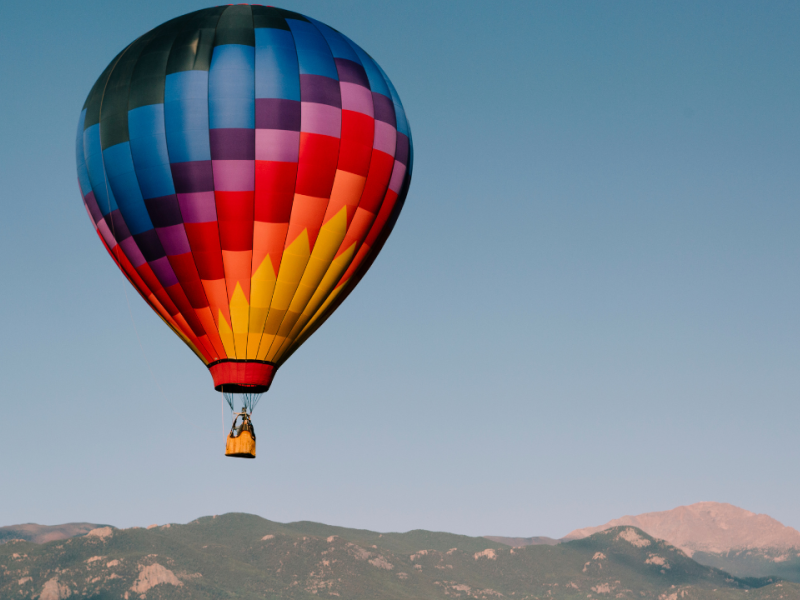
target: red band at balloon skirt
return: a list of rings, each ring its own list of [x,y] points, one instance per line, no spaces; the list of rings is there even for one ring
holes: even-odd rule
[[[215,390],[234,393],[262,393],[268,390],[274,377],[276,366],[272,363],[261,361],[226,359],[208,364],[208,368],[213,378]]]

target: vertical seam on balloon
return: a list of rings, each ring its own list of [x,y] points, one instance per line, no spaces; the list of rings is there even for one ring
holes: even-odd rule
[[[249,279],[249,284],[248,315],[246,324],[244,358],[246,360],[249,346],[250,328],[250,320],[252,312],[253,284],[252,278],[255,246],[255,205],[256,183],[256,160],[255,149],[256,143],[255,139],[256,125],[256,50],[254,18],[252,6],[248,5],[250,13],[250,18],[253,34],[253,138],[253,181],[252,204],[252,233],[250,247],[250,252],[251,256],[250,267],[247,276]]]
[[[222,253],[221,234],[219,219],[216,202],[216,184],[214,176],[213,161],[213,157],[211,160],[211,169],[215,214],[215,220],[217,227],[220,252],[220,258],[222,263],[223,279],[223,283],[226,291],[225,298],[227,312],[231,320],[230,326],[231,330],[231,339],[233,347],[234,359],[238,358],[238,353],[236,349],[236,344],[235,335],[233,331],[233,320],[230,307],[230,296],[227,289],[227,279],[225,271],[225,267],[224,254]],[[211,67],[216,46],[212,45],[212,50],[207,81],[207,99],[209,125],[208,123],[209,146],[210,151],[210,134],[211,130],[210,123],[211,112],[210,99],[210,91]],[[232,7],[228,7],[221,13],[214,30],[214,44],[216,43],[216,31],[221,17]],[[223,313],[220,318],[225,319],[225,315]]]
[[[367,174],[365,177],[365,184],[358,201],[354,208],[354,216],[364,196],[364,192],[366,191],[366,180],[369,176],[370,168],[372,164],[372,158],[374,154],[375,119],[374,116],[374,100],[372,100],[373,104],[373,146],[370,150],[370,157],[368,165]],[[333,263],[337,254],[341,251],[344,244],[347,238],[347,234],[355,221],[355,218],[350,224],[347,228],[344,235],[339,247],[338,247],[333,259],[326,269],[326,270],[320,283],[324,280],[325,274],[326,276]],[[291,348],[295,340],[290,340],[288,336],[277,350],[276,355],[282,352],[286,352],[290,348]],[[335,285],[331,290],[320,303],[321,307],[330,295],[335,289]],[[353,49],[353,52],[358,60],[359,64],[364,68],[363,64],[361,64],[361,60],[357,53]],[[331,29],[335,34],[340,35],[343,40],[348,41],[346,37]],[[345,269],[349,267],[349,266],[355,258],[355,252],[352,258],[348,265]],[[313,297],[313,293],[312,296],[303,308],[307,308],[308,304]],[[368,88],[372,94],[371,87],[368,80],[367,81]],[[344,107],[342,107],[342,122],[344,115]],[[340,92],[341,90],[341,77],[339,76]],[[340,141],[340,150],[339,157],[341,157],[341,138]],[[369,232],[369,229],[365,235],[365,239]],[[323,39],[327,40],[323,34]],[[338,73],[338,64],[337,66],[337,75]],[[316,23],[313,23],[315,26],[316,27]],[[334,64],[335,62],[335,56],[334,58]],[[387,189],[388,187],[388,181],[387,183]],[[319,31],[319,26],[317,28]],[[391,177],[388,179],[391,180]],[[338,161],[337,166],[338,168]],[[385,190],[384,193],[385,196]],[[377,218],[377,212],[376,215]]]
[[[180,33],[180,31],[176,32],[171,45],[169,51],[167,55],[167,62],[165,64],[164,77],[165,90],[166,84],[166,64],[168,63],[169,58],[169,54],[171,54],[172,48],[174,45],[175,41]],[[210,339],[207,340],[208,344],[207,344],[210,348],[206,347],[205,343],[199,340],[199,336],[196,336],[202,345],[205,347],[206,351],[210,349],[214,351],[211,353],[212,357],[217,351],[212,347],[214,346],[210,343]],[[136,168],[136,162],[131,151],[131,159],[134,166],[134,175],[137,181],[137,185],[139,184],[139,180],[138,175]],[[169,162],[169,153],[168,146],[166,138],[166,132],[165,115],[164,117],[164,143],[167,150],[167,157]],[[130,102],[130,91],[131,87],[129,84],[128,91],[128,99],[126,105],[128,108],[126,112],[126,119],[128,118]],[[191,305],[185,292],[180,281],[178,281],[181,291],[186,297],[187,301],[191,310],[196,310]],[[206,332],[205,327],[195,313],[195,317],[200,324],[206,336],[208,336],[208,332]],[[141,57],[141,52],[139,56],[133,66],[132,71],[135,70],[136,65]],[[170,169],[169,176],[172,182],[173,188],[174,191],[174,180],[173,180],[171,171]],[[177,200],[177,191],[176,193],[175,200],[178,205],[178,209],[180,213],[180,205]],[[171,262],[170,262],[165,249],[165,256],[170,264],[170,268],[172,268]],[[178,310],[178,314],[182,314],[179,308],[176,303],[176,307]],[[147,210],[147,206],[145,203],[145,208],[147,211],[149,217],[149,210]],[[171,297],[171,295],[165,288],[165,292]],[[165,103],[162,96],[162,107]],[[163,250],[163,243],[162,245],[159,237],[159,244],[161,244]],[[148,44],[153,41],[154,40],[149,40]],[[143,51],[147,46],[146,44],[143,48]],[[189,325],[189,329],[192,330],[191,325]],[[129,136],[129,144],[130,142],[130,134]],[[156,226],[153,224],[154,230]],[[204,296],[205,294],[205,290],[203,290]],[[140,191],[142,186],[139,186]],[[152,217],[150,217],[151,221],[152,223]],[[183,218],[181,212],[181,218]],[[191,246],[190,249],[191,252]],[[177,274],[176,277],[177,280]]]
[[[291,345],[287,347],[285,351],[283,351],[287,353],[287,358],[307,339],[311,334],[307,336],[303,337],[302,335],[305,330],[305,326],[298,334],[297,338],[294,340],[300,343],[295,344],[293,340]],[[382,205],[385,200],[391,181],[392,170],[390,173],[389,179],[383,191],[382,195],[382,199],[375,213],[375,219],[373,219],[373,226],[375,220],[378,216]],[[311,332],[316,331],[324,322],[338,307],[341,303],[336,304],[334,308],[328,307],[324,312],[328,313],[327,314],[319,318],[322,319],[316,327]],[[387,89],[389,90],[390,94],[389,100],[392,101],[391,95],[391,89],[387,81],[385,81],[389,78],[385,75],[377,64],[377,62],[372,59],[367,55],[368,58],[373,62],[377,69],[379,74],[386,84]],[[353,50],[360,62],[361,58],[358,53],[354,47],[355,43],[350,40],[346,35],[340,34],[341,36],[348,44]],[[337,285],[335,285],[331,291],[326,297],[320,305],[321,308],[327,299],[336,291]],[[372,228],[372,224],[366,234],[359,247],[360,248],[364,242],[371,232]],[[393,160],[396,160],[398,139],[396,136],[395,150]],[[397,125],[397,118],[396,111],[394,107],[394,103],[392,102],[392,108],[395,113],[395,122],[396,120],[395,128],[397,132],[396,123]],[[374,98],[373,100],[373,111],[374,109]],[[355,260],[355,254],[354,252],[353,260]],[[368,258],[365,255],[364,259]],[[361,67],[364,67],[363,63]],[[374,146],[373,148],[373,154],[374,152]],[[363,197],[363,191],[362,193],[362,199]],[[361,198],[359,202],[360,205]],[[371,86],[370,89],[371,92]]]
[[[277,280],[279,276],[288,237],[289,226],[291,222],[291,218],[294,208],[294,197],[296,193],[297,179],[299,168],[300,151],[299,150],[299,139],[302,133],[298,131],[298,153],[295,174],[295,182],[292,193],[292,204],[283,243],[281,253],[281,260],[278,266],[277,272],[275,273],[276,281],[271,294],[260,336],[258,346],[257,346],[254,360],[257,360],[266,327],[267,320],[272,309],[272,305],[277,287]],[[298,89],[300,89],[300,77],[299,56],[297,50],[297,43],[294,37],[293,32],[288,24],[287,19],[283,17],[293,42],[297,61],[297,75]],[[299,101],[301,113],[301,123],[302,121],[302,92],[301,92]]]
[[[286,311],[278,327],[278,333],[286,317],[292,302],[297,294],[297,292],[310,262],[313,252],[313,248],[310,248],[309,260],[307,262],[300,277],[300,281],[290,300]],[[337,150],[337,172],[341,154],[342,117],[341,96],[341,79],[339,78],[338,69],[337,70],[337,83],[339,84],[340,92],[340,123],[339,142]],[[313,22],[309,20],[308,23],[315,28],[328,49],[335,68],[336,68],[334,55],[330,46],[322,33],[319,29]],[[325,212],[327,212],[327,208],[330,204],[333,188],[336,178],[336,172],[334,172],[334,179],[331,185],[331,189],[326,206]],[[277,332],[276,335],[270,343],[270,345],[265,356],[269,354],[278,336]],[[301,123],[302,121],[302,90],[301,92]],[[317,242],[319,239],[319,232],[317,235]],[[299,159],[298,161],[298,172],[299,170]],[[282,344],[278,348],[279,351]],[[322,226],[324,222],[319,225]],[[316,243],[314,245],[316,248]]]
[[[258,356],[266,327],[267,320],[272,309],[272,302],[274,298],[277,287],[277,281],[283,261],[283,257],[288,237],[288,232],[294,207],[294,197],[296,193],[297,179],[299,171],[299,140],[298,147],[297,167],[295,170],[295,182],[292,193],[292,206],[290,210],[289,220],[286,225],[287,227],[281,252],[281,261],[278,266],[278,270],[275,275],[276,279],[267,309],[267,311],[256,351],[256,360]],[[297,44],[290,26],[287,24],[288,30],[294,44],[295,56],[297,60],[298,70],[298,88],[300,88],[300,78],[299,56],[297,52]],[[301,123],[302,121],[302,92],[299,101],[301,113]],[[301,135],[298,131],[298,140]]]

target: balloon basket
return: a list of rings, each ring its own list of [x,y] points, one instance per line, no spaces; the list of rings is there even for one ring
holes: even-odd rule
[[[243,431],[237,436],[229,435],[226,442],[226,456],[244,458],[256,458],[256,442],[252,434],[248,431]]]
[[[252,422],[245,408],[241,413],[235,413],[232,427],[226,441],[226,448],[225,455],[230,457],[247,458],[255,459],[256,455],[256,438]],[[241,424],[237,426],[238,419],[241,419]]]

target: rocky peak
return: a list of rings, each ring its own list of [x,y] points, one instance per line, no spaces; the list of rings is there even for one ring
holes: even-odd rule
[[[600,526],[574,530],[565,537],[564,541],[584,538],[601,531],[618,526],[634,526],[685,551],[689,555],[699,551],[714,553],[726,552],[737,549],[800,548],[800,532],[764,514],[756,514],[726,503],[700,502],[670,510],[618,518]]]

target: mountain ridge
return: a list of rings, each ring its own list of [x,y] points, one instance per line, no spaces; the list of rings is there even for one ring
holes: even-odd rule
[[[22,524],[0,527],[0,545],[14,539],[27,541],[38,544],[66,539],[77,536],[86,534],[90,531],[97,528],[103,527],[105,525],[80,522],[76,522],[50,526],[33,523]]]
[[[213,517],[204,517],[187,524],[122,530],[106,526],[90,531],[87,535],[41,544],[17,540],[0,546],[0,597],[24,600],[104,599],[109,598],[163,600],[190,598],[200,600],[225,597],[309,600],[326,596],[342,600],[451,600],[455,598],[489,600],[511,599],[648,598],[667,600],[719,598],[726,600],[800,600],[800,585],[771,578],[738,578],[718,569],[700,565],[682,551],[633,527],[617,527],[571,542],[513,548],[483,538],[416,530],[404,533],[382,533],[303,522],[285,525],[247,514],[235,513]]]

